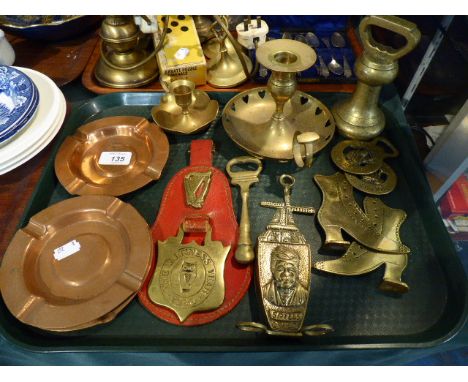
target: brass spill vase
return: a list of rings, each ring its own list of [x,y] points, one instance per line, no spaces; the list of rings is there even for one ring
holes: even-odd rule
[[[421,34],[415,23],[393,16],[366,16],[359,25],[359,31],[364,49],[363,54],[357,59],[354,70],[358,79],[356,90],[350,99],[335,104],[332,111],[339,132],[344,136],[360,140],[369,140],[379,135],[385,127],[385,117],[378,105],[379,96],[382,86],[393,82],[398,73],[398,60],[413,50],[419,42]],[[377,26],[403,36],[406,40],[406,44],[401,49],[395,49],[376,42],[372,35],[371,26]]]
[[[149,42],[146,37],[141,33],[132,16],[107,16],[103,22],[101,27],[100,36],[102,40],[101,51],[101,56],[95,68],[95,77],[101,85],[114,88],[130,88],[142,86],[151,82],[156,78],[159,72],[155,54],[147,50],[146,46]]]

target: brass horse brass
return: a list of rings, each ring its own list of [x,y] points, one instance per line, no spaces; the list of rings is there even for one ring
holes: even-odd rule
[[[387,194],[393,191],[396,186],[397,182],[397,177],[395,173],[391,167],[383,161],[382,167],[374,173],[369,174],[365,175],[356,175],[348,173],[345,173],[346,178],[352,186],[361,191],[369,194],[378,195],[382,195]]]
[[[362,244],[377,251],[395,253],[407,253],[411,251],[402,243],[399,236],[400,226],[406,218],[406,213],[402,210],[390,208],[377,198],[364,197],[364,212],[359,206],[354,199],[352,187],[343,174],[337,173],[331,176],[317,175],[314,178],[323,193],[323,200],[318,215],[319,222],[326,234],[325,246],[347,247],[350,243],[342,238],[341,230],[343,230]]]
[[[369,142],[353,140],[345,140],[340,142],[334,146],[331,153],[331,157],[334,163],[342,170],[349,173],[362,175],[374,173],[382,167],[383,161],[386,158],[393,158],[398,156],[399,154],[398,150],[385,138],[378,137]],[[382,147],[378,143],[384,144],[388,149],[387,151]]]
[[[215,309],[223,303],[225,293],[224,272],[224,265],[231,246],[224,247],[221,241],[211,241],[211,226],[207,232],[203,246],[193,242],[182,244],[185,230],[181,226],[176,237],[171,237],[164,241],[158,241],[158,255],[156,269],[148,289],[148,294],[151,300],[156,304],[167,307],[175,312],[182,323],[193,313],[199,311],[205,311]]]
[[[226,170],[231,178],[231,183],[240,187],[242,202],[242,208],[239,232],[239,237],[238,244],[235,255],[235,259],[240,263],[245,264],[252,262],[254,260],[255,256],[250,235],[250,223],[248,207],[249,189],[252,184],[259,181],[258,177],[263,168],[262,163],[259,159],[246,156],[235,158],[229,161],[226,166]],[[253,171],[233,171],[232,167],[239,164],[245,164],[250,163],[257,165],[257,169]]]
[[[409,289],[407,284],[401,281],[401,276],[407,264],[407,254],[401,254],[377,252],[364,247],[354,241],[343,256],[338,259],[327,261],[322,261],[314,263],[314,268],[329,273],[347,276],[360,275],[370,272],[385,264],[385,272],[382,282],[378,288],[382,290],[391,292],[402,293],[406,293]]]
[[[260,235],[258,239],[257,268],[258,283],[261,293],[262,304],[269,327],[255,322],[242,322],[237,325],[239,329],[246,331],[263,332],[270,335],[289,336],[316,335],[326,334],[334,329],[327,325],[311,325],[304,328],[303,323],[307,310],[310,288],[312,259],[310,246],[295,224],[291,213],[295,212],[312,214],[316,211],[310,207],[300,207],[292,206],[290,202],[291,190],[295,180],[292,176],[282,175],[279,180],[284,189],[284,203],[262,202],[261,206],[274,208],[278,209],[271,222],[267,227],[267,231]]]

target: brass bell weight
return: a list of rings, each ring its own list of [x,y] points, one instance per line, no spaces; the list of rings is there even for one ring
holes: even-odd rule
[[[393,16],[366,16],[359,25],[359,32],[364,49],[362,55],[357,59],[354,70],[358,79],[357,87],[351,98],[335,104],[332,110],[338,131],[346,137],[361,140],[369,140],[379,135],[385,127],[385,117],[378,105],[379,97],[382,86],[393,82],[398,73],[398,60],[413,50],[419,42],[421,34],[415,23]],[[377,26],[403,36],[406,40],[406,44],[401,49],[395,49],[376,42],[372,35],[371,26]]]
[[[95,76],[99,83],[104,86],[116,88],[129,88],[142,86],[154,80],[158,74],[158,66],[154,52],[150,52],[145,48],[148,42],[137,26],[134,21],[133,16],[107,16],[101,25],[100,36],[102,40],[101,51],[101,56],[95,68]]]

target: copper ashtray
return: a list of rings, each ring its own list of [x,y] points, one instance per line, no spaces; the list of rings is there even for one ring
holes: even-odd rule
[[[0,272],[0,287],[2,296],[9,311],[23,323],[45,330],[60,332],[81,329],[110,321],[129,303],[146,278],[153,257],[153,243],[147,223],[134,207],[111,196],[81,196],[57,203],[33,216],[26,227],[17,231],[4,256]]]
[[[150,182],[159,178],[168,158],[169,152],[169,144],[166,135],[156,124],[149,122],[146,118],[134,116],[118,116],[103,118],[83,125],[71,136],[67,137],[61,146],[55,159],[55,172],[60,182],[69,193],[80,195],[110,195],[117,196],[137,190]]]

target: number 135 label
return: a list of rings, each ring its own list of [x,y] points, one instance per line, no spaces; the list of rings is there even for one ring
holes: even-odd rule
[[[132,155],[132,152],[101,152],[101,154],[98,163],[102,165],[126,165],[130,164],[131,159]]]

